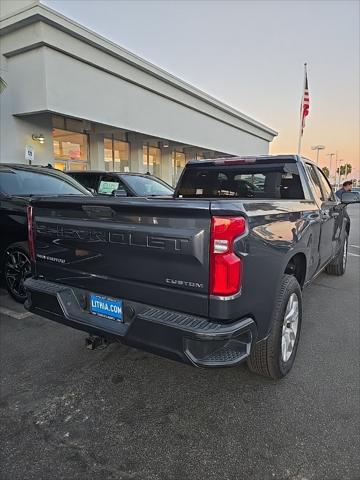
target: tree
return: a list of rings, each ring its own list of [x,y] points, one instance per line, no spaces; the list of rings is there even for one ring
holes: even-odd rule
[[[348,163],[346,163],[345,166],[345,171],[346,179],[347,177],[352,171],[352,165]]]
[[[341,166],[337,168],[337,173],[340,173],[340,176],[344,176],[345,175],[346,177],[351,173],[352,169],[352,165],[348,163],[344,164],[346,165],[339,165]]]
[[[330,173],[328,167],[327,168],[326,166],[322,168],[322,170],[326,177],[329,178]]]
[[[345,165],[340,165],[340,167],[338,167],[336,171],[339,175],[340,172],[340,176],[341,176],[345,175]]]

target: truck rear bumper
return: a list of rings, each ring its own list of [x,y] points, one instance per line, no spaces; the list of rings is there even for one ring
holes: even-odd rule
[[[28,295],[25,306],[29,311],[52,320],[92,334],[106,338],[109,342],[116,341],[178,361],[202,367],[217,367],[238,365],[249,356],[252,345],[256,339],[256,324],[251,318],[243,318],[231,324],[214,323],[202,317],[197,317],[151,306],[139,304],[134,309],[132,302],[125,301],[124,308],[124,321],[122,322],[91,314],[87,309],[86,301],[90,292],[68,286],[37,279],[29,278],[25,283]]]

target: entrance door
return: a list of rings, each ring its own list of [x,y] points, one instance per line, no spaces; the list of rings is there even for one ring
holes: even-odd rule
[[[151,146],[148,144],[143,146],[143,162],[147,173],[154,175],[161,178],[161,148]]]
[[[130,172],[130,145],[128,142],[120,140],[116,140],[113,135],[112,138],[104,138],[104,156],[105,170],[109,172]]]

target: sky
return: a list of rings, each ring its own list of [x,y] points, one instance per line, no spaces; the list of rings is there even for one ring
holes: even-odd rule
[[[356,0],[283,0],[223,1],[211,0],[42,0],[43,3],[195,86],[277,131],[279,135],[270,146],[271,153],[297,153],[300,105],[303,86],[303,64],[307,61],[310,98],[310,112],[304,132],[301,153],[309,158],[316,158],[311,146],[322,144],[326,147],[320,154],[320,166],[329,166],[328,153],[337,153],[340,164],[351,163],[353,167],[352,177],[360,177],[359,144],[360,79],[359,74],[360,52],[359,20],[360,16],[360,2]]]

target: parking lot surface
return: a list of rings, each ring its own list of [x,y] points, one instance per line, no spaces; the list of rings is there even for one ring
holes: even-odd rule
[[[352,221],[347,273],[342,278],[322,274],[304,292],[304,320],[297,359],[290,375],[277,383],[249,373],[245,365],[230,369],[202,370],[175,363],[116,343],[103,350],[89,351],[84,346],[86,334],[29,314],[2,291],[0,299],[1,397],[0,405],[1,461],[2,480],[53,479],[182,480],[223,479],[354,480],[360,478],[359,453],[359,282],[360,269],[359,204],[348,208]]]

